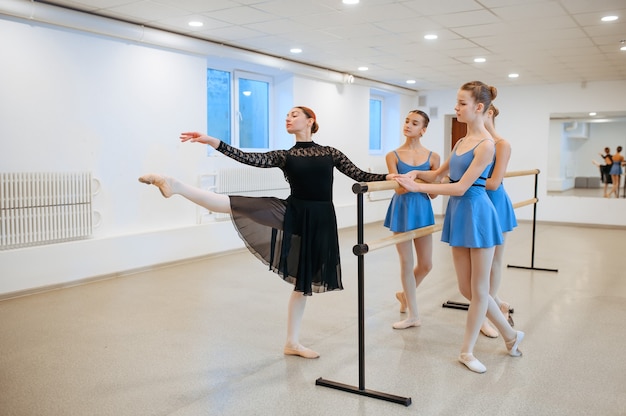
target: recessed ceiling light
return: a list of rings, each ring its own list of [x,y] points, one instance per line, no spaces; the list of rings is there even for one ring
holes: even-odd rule
[[[612,15],[608,15],[610,16],[605,16],[601,18],[601,21],[605,22],[609,22],[618,20],[618,16]]]
[[[517,73],[511,73],[507,76],[510,78],[518,78],[519,76],[519,74]]]
[[[424,36],[424,39],[429,40],[434,40],[438,38],[439,37],[435,34],[428,34]]]
[[[595,116],[598,114],[595,112],[591,112],[590,111],[589,116]]]
[[[359,69],[357,70],[362,71],[367,71],[369,68],[366,66],[361,66],[357,68]]]
[[[486,62],[486,59],[481,57],[477,57],[479,58],[475,58],[474,61],[476,63],[482,63]]]
[[[201,27],[203,26],[203,22],[199,21],[190,21],[188,24],[189,26],[194,27]]]
[[[626,40],[621,40],[620,44],[621,44],[620,50],[622,51],[626,51]]]
[[[416,80],[412,79],[410,79],[405,82],[408,84],[415,84],[416,82]]]
[[[358,4],[360,0],[342,0],[342,3],[345,4],[351,5],[354,4]]]
[[[300,53],[302,53],[302,49],[300,48],[294,48],[290,49],[290,52],[295,54]]]

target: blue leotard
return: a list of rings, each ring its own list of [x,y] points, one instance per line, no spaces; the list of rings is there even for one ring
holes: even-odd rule
[[[620,175],[622,174],[622,170],[621,163],[619,162],[615,162],[614,160],[614,162],[611,166],[610,171],[610,175]]]
[[[404,232],[431,225],[435,223],[434,215],[430,198],[426,193],[408,192],[403,194],[394,194],[387,211],[386,217],[384,221],[384,226],[395,232]],[[433,152],[430,152],[427,161],[418,166],[413,166],[401,161],[397,153],[394,151],[398,160],[397,165],[398,173],[403,174],[413,170],[427,171],[430,170],[430,158]]]
[[[472,186],[461,196],[450,196],[444,219],[441,241],[446,242],[455,247],[484,248],[502,244],[503,240],[502,233],[496,210],[486,193],[485,184],[487,176],[491,169],[492,161]],[[453,151],[449,162],[451,182],[456,182],[462,177],[472,162],[477,144],[474,148],[460,155],[457,154],[456,147]]]
[[[502,182],[496,190],[487,190],[487,195],[492,202],[496,210],[502,231],[503,232],[508,232],[513,230],[518,225],[516,219],[514,208]],[[489,174],[490,178],[493,172],[493,168],[495,165],[495,159]]]

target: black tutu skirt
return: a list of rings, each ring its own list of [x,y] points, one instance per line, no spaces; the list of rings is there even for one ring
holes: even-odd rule
[[[256,197],[230,196],[231,216],[234,225],[249,251],[286,281],[294,285],[294,290],[301,292],[305,295],[343,289],[341,278],[339,247],[336,216],[333,204],[329,201],[315,201],[301,200],[291,196],[286,200],[273,197]]]

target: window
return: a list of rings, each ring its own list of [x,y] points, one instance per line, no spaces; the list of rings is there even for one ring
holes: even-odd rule
[[[229,144],[231,143],[232,130],[231,127],[232,123],[231,94],[231,76],[230,72],[213,69],[209,68],[207,72],[207,134],[211,136],[216,137]]]
[[[208,134],[234,146],[245,149],[268,149],[270,145],[269,135],[270,127],[270,110],[271,78],[249,73],[224,71],[210,68],[207,71],[207,112]]]
[[[372,152],[377,153],[382,151],[382,125],[383,97],[373,96],[370,98],[369,113],[369,151]]]

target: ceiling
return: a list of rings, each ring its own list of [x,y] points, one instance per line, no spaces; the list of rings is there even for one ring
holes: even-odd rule
[[[626,39],[626,0],[362,0],[357,5],[344,5],[341,0],[56,0],[44,2],[168,31],[328,69],[387,84],[418,90],[454,89],[466,81],[477,79],[496,86],[515,85],[540,85],[558,83],[626,80],[626,51],[620,51],[620,42]],[[603,23],[601,17],[615,14],[619,20]],[[202,21],[203,27],[193,28],[187,24],[191,20]],[[425,40],[425,34],[437,34],[438,40]],[[486,63],[474,63],[476,57],[485,57]],[[302,48],[302,53],[292,54],[290,48]],[[508,78],[509,73],[519,73],[519,78]],[[367,67],[368,71],[358,71],[361,66]],[[409,79],[415,80],[415,84],[406,84]]]

